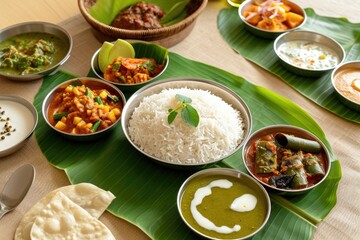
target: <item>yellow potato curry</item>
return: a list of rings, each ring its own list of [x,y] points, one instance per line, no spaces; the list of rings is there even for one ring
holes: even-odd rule
[[[52,100],[49,106],[48,117],[50,123],[56,128],[64,132],[75,134],[87,134],[96,132],[107,128],[116,122],[120,117],[123,105],[121,99],[117,96],[112,94],[106,89],[102,89],[95,86],[89,86],[81,85],[79,86],[69,85],[65,88],[60,89]]]

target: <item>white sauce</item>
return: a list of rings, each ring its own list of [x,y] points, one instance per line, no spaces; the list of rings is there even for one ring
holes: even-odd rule
[[[218,227],[212,222],[201,214],[197,209],[197,206],[201,204],[203,199],[207,196],[212,195],[212,187],[217,187],[227,189],[233,186],[233,183],[228,180],[224,179],[219,179],[221,180],[216,180],[201,188],[197,189],[194,195],[194,199],[191,202],[191,212],[194,218],[198,224],[202,227],[206,229],[215,231],[219,233],[227,234],[241,230],[241,226],[236,224],[231,228],[226,226],[222,226]],[[250,211],[254,209],[256,205],[257,201],[256,197],[250,194],[244,194],[234,200],[230,207],[232,210],[240,212]]]
[[[290,41],[282,44],[278,47],[279,56],[284,60],[292,65],[302,68],[313,70],[317,70],[333,68],[338,64],[339,60],[337,54],[333,50],[328,47],[321,44],[315,42],[303,41]]]
[[[4,115],[0,115],[3,118],[9,117],[10,119],[7,123],[12,126],[12,129],[16,129],[16,131],[12,132],[10,136],[5,136],[6,139],[0,140],[0,151],[2,151],[11,148],[25,139],[31,131],[34,125],[34,118],[32,114],[29,109],[28,109],[20,103],[7,100],[0,100],[0,108],[1,106],[0,112],[5,111]],[[4,131],[4,127],[6,122],[0,122],[0,132]]]

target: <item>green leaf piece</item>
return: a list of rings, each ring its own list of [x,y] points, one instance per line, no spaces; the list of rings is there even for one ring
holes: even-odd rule
[[[174,120],[178,114],[178,112],[171,110],[171,112],[169,108],[170,115],[169,113],[168,118],[168,123],[171,124]]]
[[[176,98],[178,98],[181,102],[186,103],[191,103],[192,101],[192,99],[188,97],[184,96],[180,94],[176,94]]]
[[[60,70],[55,74],[45,78],[35,99],[34,104],[39,113],[39,120],[35,133],[36,139],[40,148],[50,164],[65,171],[71,183],[90,182],[104,189],[112,192],[116,197],[108,209],[111,213],[140,227],[153,240],[181,240],[185,239],[198,240],[202,239],[190,230],[182,221],[176,206],[176,199],[177,193],[184,180],[194,172],[170,169],[166,167],[155,163],[134,149],[125,136],[119,124],[111,134],[96,142],[96,148],[89,148],[89,142],[80,142],[76,144],[61,137],[46,124],[41,113],[42,102],[52,88],[64,81],[76,77],[72,74]],[[250,109],[253,120],[253,131],[271,124],[289,124],[301,127],[311,132],[321,139],[329,150],[331,159],[331,171],[327,179],[317,188],[304,195],[289,197],[271,195],[272,209],[270,218],[264,229],[251,238],[252,240],[276,239],[311,240],[316,229],[316,224],[324,219],[330,212],[336,204],[336,192],[341,176],[341,170],[340,161],[334,159],[332,148],[322,130],[312,117],[297,105],[285,98],[265,88],[254,85],[242,78],[217,68],[185,58],[175,53],[169,52],[171,60],[167,69],[161,77],[162,79],[177,77],[203,78],[216,81],[230,88],[242,97]],[[241,160],[241,149],[230,157],[211,167],[227,167],[237,169],[246,173],[246,169]],[[93,76],[91,70],[88,75]]]
[[[198,126],[199,122],[199,116],[197,112],[191,105],[188,105],[182,109],[181,114],[181,115],[185,122],[191,126],[196,127]]]
[[[331,72],[317,78],[311,77],[302,77],[294,74],[288,71],[282,66],[273,50],[273,40],[257,37],[253,35],[245,29],[245,24],[240,21],[237,9],[233,8],[225,8],[220,11],[217,21],[218,29],[223,38],[231,47],[245,58],[277,76],[283,81],[303,95],[325,109],[345,119],[358,123],[360,123],[360,113],[350,109],[343,104],[337,97],[331,83]],[[307,21],[301,29],[320,33],[332,38],[342,45],[346,53],[346,61],[360,60],[360,23],[352,23],[343,18],[336,18],[321,16],[317,15],[313,9],[305,9],[307,16]]]
[[[149,43],[136,42],[132,43],[131,43],[134,49],[135,53],[135,58],[153,58],[157,63],[161,64],[165,64],[166,60],[168,56],[168,49],[161,46],[161,45]]]

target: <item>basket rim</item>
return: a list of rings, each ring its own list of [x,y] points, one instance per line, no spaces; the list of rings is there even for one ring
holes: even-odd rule
[[[177,32],[191,24],[200,14],[207,5],[208,0],[200,0],[202,1],[199,7],[191,14],[181,21],[175,24],[156,29],[138,30],[132,30],[117,28],[103,23],[99,21],[92,17],[86,9],[85,2],[89,0],[78,0],[78,4],[80,11],[87,21],[93,25],[97,25],[105,30],[132,36],[135,35],[140,35],[144,36],[155,35],[172,32]]]

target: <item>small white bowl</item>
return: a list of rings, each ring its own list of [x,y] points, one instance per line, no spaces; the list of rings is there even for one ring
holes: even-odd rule
[[[21,97],[8,95],[0,95],[0,138],[0,157],[4,157],[9,155],[15,152],[21,148],[26,142],[30,137],[34,131],[38,121],[38,117],[37,112],[34,106],[29,102]],[[5,124],[8,124],[9,128],[6,129]]]

